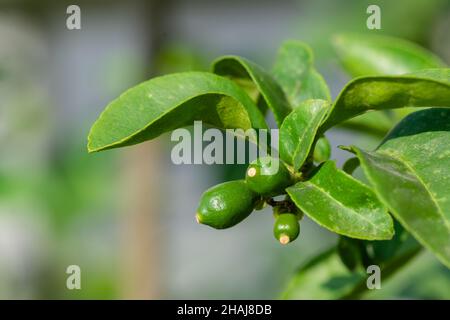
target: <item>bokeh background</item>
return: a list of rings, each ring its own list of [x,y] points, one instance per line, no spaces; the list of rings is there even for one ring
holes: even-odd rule
[[[387,34],[411,40],[431,50],[450,64],[450,2],[446,0],[349,1],[297,0],[272,1],[268,0],[112,1],[103,0],[77,1],[0,1],[0,298],[5,299],[142,299],[277,298],[298,265],[336,243],[336,237],[307,219],[303,220],[301,237],[289,246],[281,247],[272,236],[273,219],[269,210],[255,213],[233,229],[218,231],[195,224],[194,214],[201,192],[216,183],[242,175],[242,166],[173,165],[170,160],[171,141],[168,133],[157,140],[132,147],[88,155],[86,151],[86,137],[90,126],[107,103],[129,87],[158,74],[189,70],[206,70],[214,57],[225,54],[243,55],[270,69],[278,46],[286,39],[298,39],[309,43],[315,51],[316,65],[328,82],[334,97],[349,79],[339,67],[329,40],[334,33],[348,31]],[[450,298],[450,272],[431,255],[424,252],[393,278],[382,283],[383,289],[370,294],[365,298]],[[354,143],[368,147],[375,145],[378,137],[337,129],[327,134],[333,146],[333,155],[341,165],[347,155],[335,147],[340,144]],[[382,30],[369,31],[366,27],[366,7],[377,3],[382,9]],[[80,265],[82,274],[82,290],[67,290],[66,285],[66,267],[73,264]],[[81,6],[81,30],[66,30],[66,8],[70,3]]]

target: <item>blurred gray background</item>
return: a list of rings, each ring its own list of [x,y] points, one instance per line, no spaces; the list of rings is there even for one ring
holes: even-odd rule
[[[139,298],[226,298],[277,298],[289,278],[301,263],[334,244],[336,237],[307,219],[303,219],[300,239],[284,248],[272,236],[273,217],[268,209],[255,213],[233,229],[219,231],[195,224],[194,214],[201,192],[219,182],[236,177],[243,169],[201,165],[172,165],[170,159],[170,135],[130,148],[88,155],[85,147],[88,130],[106,104],[126,89],[157,74],[188,70],[207,70],[209,64],[216,56],[228,54],[242,55],[270,69],[278,47],[285,39],[298,39],[309,43],[315,51],[317,67],[328,82],[334,98],[349,78],[339,68],[329,42],[332,33],[345,31],[366,32],[366,9],[369,4],[378,4],[382,9],[382,30],[373,32],[403,37],[431,49],[448,63],[450,59],[450,17],[449,2],[445,0],[379,1],[234,0],[222,1],[201,0],[189,1],[0,1],[0,258],[0,298]],[[431,256],[425,252],[397,276],[388,281],[372,298],[450,298],[450,273]],[[370,147],[376,145],[378,138],[335,129],[328,136],[333,146],[333,156],[341,165],[347,156],[337,145],[354,143]],[[66,267],[71,264],[80,265],[82,272],[82,290],[69,291],[65,288]],[[66,8],[70,3],[81,6],[82,30],[66,30]]]

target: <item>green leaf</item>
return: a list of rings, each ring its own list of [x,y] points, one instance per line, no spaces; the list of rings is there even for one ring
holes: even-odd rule
[[[331,155],[331,148],[330,144],[328,140],[325,136],[321,136],[317,141],[314,148],[313,157],[314,162],[319,163],[323,162],[330,159]]]
[[[361,131],[366,133],[370,133],[382,137],[392,128],[395,123],[394,119],[388,115],[386,109],[381,111],[377,111],[365,113],[345,121],[340,125],[347,129]]]
[[[366,268],[371,265],[376,265],[381,266],[396,258],[396,256],[406,248],[415,248],[420,249],[421,247],[415,240],[402,226],[397,220],[394,220],[394,224],[395,236],[390,240],[381,240],[371,241],[354,239],[343,236],[339,238],[337,249],[342,261],[351,272],[362,267]]]
[[[363,253],[364,253],[362,244],[363,244],[365,240],[360,240],[347,237],[343,236],[340,236],[338,242],[337,251],[342,262],[350,271],[355,271],[359,267],[363,266]],[[380,241],[373,241],[376,242],[382,242]]]
[[[165,132],[192,124],[194,120],[201,120],[208,124],[220,128],[267,128],[264,118],[257,107],[243,90],[231,80],[210,73],[200,72],[184,72],[153,78],[130,89],[108,105],[92,127],[88,139],[88,151],[92,152],[131,145],[155,138]]]
[[[350,73],[353,77],[371,75],[397,75],[414,72],[422,69],[437,68],[443,68],[445,65],[437,56],[425,49],[411,42],[397,38],[377,35],[359,34],[342,34],[334,37],[333,44],[339,59],[346,71]]]
[[[386,110],[375,111],[362,114],[341,123],[342,127],[352,130],[362,131],[368,133],[379,136],[384,136],[397,122],[410,113],[418,110],[417,108],[405,107],[400,109]],[[449,81],[448,77],[448,73],[445,72],[446,69],[427,69],[409,74],[417,76],[429,78],[440,81]]]
[[[385,207],[378,199],[370,188],[341,170],[337,169],[334,161],[328,161],[322,164],[309,180],[300,182],[286,190],[295,204],[299,208],[313,220],[322,226],[336,233],[354,238],[370,240],[383,240],[392,238],[393,234],[393,222]]]
[[[287,41],[280,47],[273,70],[273,74],[275,78],[281,86],[285,93],[288,100],[292,107],[296,108],[302,102],[308,99],[316,99],[331,100],[328,86],[320,74],[315,70],[312,51],[306,44],[298,41]]]
[[[358,268],[351,273],[341,260],[336,248],[332,248],[313,258],[298,270],[289,282],[285,290],[280,297],[283,299],[353,299],[358,298],[372,291],[367,288],[366,282],[369,275],[364,269]],[[420,247],[414,246],[405,246],[395,257],[384,264],[380,265],[382,277],[382,281],[385,281],[420,252]]]
[[[416,76],[431,79],[438,81],[450,83],[450,68],[435,68],[433,69],[425,69],[409,73],[408,75]]]
[[[394,237],[390,240],[378,241],[373,241],[355,240],[361,242],[364,248],[366,257],[369,261],[369,265],[374,264],[380,265],[390,260],[405,246],[405,242],[408,241],[412,244],[413,241],[416,246],[420,246],[414,239],[403,227],[397,220],[394,220],[394,227],[395,233]]]
[[[280,298],[285,299],[339,299],[352,292],[354,288],[366,278],[366,274],[361,269],[351,273],[342,262],[335,248],[334,248],[319,255],[301,267],[290,281]]]
[[[256,88],[263,97],[267,105],[274,114],[275,120],[279,126],[280,126],[284,118],[290,113],[291,109],[283,91],[275,80],[260,66],[244,58],[236,56],[224,56],[216,60],[213,64],[213,72],[220,75],[229,77],[245,88],[249,92],[254,92],[251,86],[252,82]],[[256,97],[253,93],[253,98],[256,99]]]
[[[352,157],[345,161],[345,162],[342,167],[342,170],[347,173],[347,174],[352,175],[353,173],[360,165],[359,159],[356,157]]]
[[[378,196],[389,208],[392,213],[409,232],[422,244],[434,253],[446,266],[450,267],[450,113],[449,109],[432,108],[416,112],[408,116],[397,125],[375,152],[367,152],[355,147],[353,149],[360,160],[363,169],[368,179],[374,187]]]
[[[325,116],[329,108],[329,104],[326,100],[311,99],[303,102],[287,116],[280,128],[280,136],[279,140],[280,156],[285,162],[293,166],[295,170],[299,170],[305,161],[310,151],[315,139],[317,131]]]
[[[402,76],[374,76],[357,78],[348,83],[341,92],[335,102],[325,122],[321,128],[321,133],[337,124],[347,120],[370,110],[381,110],[408,107],[450,107],[450,69],[435,69]]]

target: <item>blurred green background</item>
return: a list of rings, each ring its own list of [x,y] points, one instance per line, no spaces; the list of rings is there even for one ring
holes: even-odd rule
[[[277,298],[288,280],[299,265],[336,242],[335,236],[305,218],[299,240],[283,248],[272,237],[272,218],[269,210],[255,213],[233,229],[218,231],[195,224],[194,217],[197,201],[203,190],[225,179],[232,179],[242,172],[242,167],[194,165],[175,166],[170,161],[170,135],[138,146],[89,155],[86,151],[86,137],[90,126],[107,103],[129,87],[157,74],[188,70],[206,70],[213,57],[225,54],[243,55],[270,69],[278,46],[286,39],[301,39],[314,48],[317,68],[324,74],[334,97],[350,78],[339,68],[329,40],[334,33],[348,31],[387,34],[411,40],[433,51],[450,64],[450,2],[446,0],[349,1],[297,0],[273,1],[266,0],[116,1],[4,1],[0,4],[0,299],[117,299],[180,298],[184,299],[243,298]],[[425,252],[366,298],[450,298],[450,272],[431,255]],[[347,156],[335,146],[353,143],[368,147],[376,145],[377,137],[339,129],[328,135],[333,146],[333,156],[341,165]],[[366,9],[371,3],[381,6],[382,30],[366,29]],[[81,30],[67,30],[66,25],[66,8],[70,3],[81,6]],[[73,264],[81,266],[82,290],[68,290],[66,268]]]

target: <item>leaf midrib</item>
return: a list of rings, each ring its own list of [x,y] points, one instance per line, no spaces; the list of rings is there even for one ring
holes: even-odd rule
[[[329,198],[335,202],[343,208],[348,210],[349,211],[354,215],[361,218],[362,220],[366,221],[371,225],[377,230],[382,231],[378,226],[366,218],[362,215],[359,214],[351,208],[350,208],[346,206],[341,202],[332,196],[327,192],[323,189],[309,181],[306,181],[302,183],[306,185],[310,185],[315,188],[322,192]]]
[[[298,141],[300,141],[301,142],[297,144],[295,149],[294,150],[294,154],[291,160],[294,166],[294,168],[298,169],[295,164],[294,162],[296,157],[297,152],[298,153],[303,140],[307,133],[309,133],[311,128],[315,125],[313,124],[317,124],[317,122],[309,121],[305,128],[308,130],[304,130],[298,139]],[[317,126],[317,130],[318,129],[326,113],[324,111],[325,107],[321,106],[319,123],[319,126]],[[309,148],[308,153],[311,148],[311,146],[309,146]]]
[[[439,203],[428,188],[426,184],[422,179],[418,173],[416,171],[411,163],[403,157],[391,149],[387,150],[386,149],[384,150],[380,150],[376,152],[389,156],[403,163],[410,171],[414,176],[421,184],[426,191],[436,208],[439,215],[444,222],[444,224],[448,230],[450,235],[450,223],[447,218],[444,214],[439,204]]]

